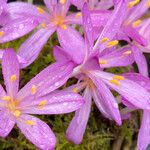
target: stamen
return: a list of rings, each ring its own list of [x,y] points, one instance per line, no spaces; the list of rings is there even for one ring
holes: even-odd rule
[[[66,2],[66,0],[60,0],[61,5],[62,4],[65,4]]]
[[[40,102],[38,106],[39,109],[43,109],[44,105],[45,106],[47,102],[47,100],[44,100]]]
[[[105,37],[101,39],[101,42],[104,43],[110,40],[108,39],[110,38]]]
[[[119,42],[118,40],[112,40],[114,41],[110,41],[107,45],[108,48],[110,48],[117,45]]]
[[[99,60],[99,64],[104,65],[108,63],[106,60]]]
[[[112,77],[114,78],[112,79],[120,80],[124,80],[125,79],[124,76],[116,75]]]
[[[11,97],[9,96],[5,96],[1,99],[7,101],[11,100]]]
[[[134,0],[128,3],[128,8],[131,8],[136,5],[141,1],[139,0]]]
[[[4,34],[4,32],[2,31],[0,31],[0,38],[2,38]]]
[[[62,29],[66,30],[67,28],[68,27],[64,24],[60,26]]]
[[[46,28],[46,24],[45,23],[41,23],[41,27],[45,29]]]
[[[148,2],[146,4],[146,8],[150,7],[150,0],[148,0]]]
[[[37,90],[37,87],[34,85],[32,85],[31,92],[33,96],[35,94]]]
[[[74,93],[78,93],[78,88],[77,87],[72,90]]]
[[[10,78],[11,82],[14,82],[17,78],[17,77],[14,73]]]
[[[17,110],[13,113],[14,115],[14,116],[18,118],[21,114],[22,113],[18,110]]]
[[[37,8],[38,12],[42,14],[44,13],[44,10],[42,8],[38,7]]]
[[[142,22],[143,21],[139,19],[139,20],[136,21],[132,23],[132,27],[134,27],[134,28],[139,26]]]
[[[114,79],[110,80],[109,81],[109,82],[115,85],[120,86],[121,84],[118,80]]]
[[[127,51],[122,54],[128,55],[132,53],[132,51],[130,50]]]
[[[82,17],[81,16],[81,12],[79,12],[76,14],[76,18]]]
[[[31,120],[27,120],[26,123],[26,124],[31,126],[36,124],[35,123],[35,122]]]

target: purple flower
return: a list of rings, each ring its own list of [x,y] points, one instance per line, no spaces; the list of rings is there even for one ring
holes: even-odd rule
[[[0,43],[2,43],[10,41],[18,38],[23,36],[33,30],[38,24],[37,20],[32,18],[33,17],[26,17],[22,15],[23,16],[18,16],[14,13],[9,10],[11,8],[7,7],[12,4],[11,3],[7,4],[7,0],[1,0],[0,2],[2,5],[0,7],[0,26],[3,26],[0,29]],[[17,3],[13,3],[16,7],[11,9],[15,9],[16,11],[16,13],[20,11],[21,10],[19,6],[19,9],[16,9],[17,6]]]
[[[146,149],[150,143],[150,111],[145,109],[143,115],[141,127],[139,131],[138,140],[138,150],[146,150]],[[139,74],[135,73],[128,73],[124,75],[126,76],[125,77],[136,82],[142,86],[147,89],[148,92],[150,92],[150,79]],[[132,105],[128,103],[127,104],[125,99],[125,104],[129,109],[133,109],[134,110],[139,108],[134,105],[134,104]]]
[[[0,84],[0,95],[1,99],[0,104],[0,137],[6,137],[10,132],[14,126],[16,124],[24,135],[26,136],[26,138],[39,148],[45,150],[51,150],[54,148],[56,141],[55,135],[49,127],[49,126],[39,119],[29,114],[37,114],[41,115],[46,114],[57,114],[68,113],[73,111],[79,109],[83,102],[83,98],[76,94],[69,92],[62,91],[52,92],[66,82],[67,79],[71,72],[72,68],[72,63],[62,64],[56,63],[48,67],[41,72],[29,82],[20,90],[18,92],[19,82],[19,63],[15,53],[11,50],[6,50],[3,56],[2,61],[2,71],[6,88],[6,92]],[[50,94],[48,93],[53,92]]]
[[[117,75],[113,74],[103,71],[103,68],[111,67],[115,66],[126,66],[133,63],[133,55],[131,50],[127,47],[121,48],[120,50],[116,50],[115,46],[118,44],[117,40],[108,41],[108,39],[102,38],[103,42],[107,42],[107,44],[103,45],[103,49],[101,49],[101,53],[96,49],[94,43],[92,25],[89,11],[86,4],[85,4],[83,8],[83,21],[85,36],[85,42],[79,34],[77,35],[74,34],[73,38],[66,37],[65,33],[61,35],[63,40],[64,41],[60,43],[63,48],[56,46],[54,49],[54,56],[58,62],[62,62],[73,61],[76,67],[74,69],[72,76],[75,76],[79,80],[77,84],[70,87],[65,91],[74,91],[75,93],[84,90],[83,96],[86,100],[85,104],[77,111],[67,130],[67,138],[72,141],[76,144],[78,144],[82,141],[83,135],[85,131],[89,116],[91,107],[91,102],[92,98],[102,114],[107,118],[114,120],[121,126],[121,118],[117,102],[110,90],[114,90],[124,97],[129,103],[133,104],[137,107],[143,109],[150,109],[150,95],[147,90],[135,82],[126,78],[125,76],[121,75]],[[116,29],[120,23],[116,24],[114,27],[115,31],[114,29],[110,34],[110,30],[106,31],[108,28],[108,23],[99,37],[111,37],[112,40],[115,35],[117,31]],[[117,6],[112,17],[114,20],[110,21],[114,23],[116,19],[116,14],[120,13],[122,6],[124,9],[124,2],[120,1]],[[136,94],[138,90],[140,93]]]

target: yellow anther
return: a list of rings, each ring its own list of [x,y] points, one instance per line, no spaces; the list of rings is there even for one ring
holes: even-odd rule
[[[150,0],[148,0],[146,4],[147,9],[149,6],[150,8]]]
[[[38,7],[37,8],[38,12],[42,14],[44,13],[44,10],[42,8]]]
[[[47,101],[48,100],[44,100],[40,102],[38,106],[39,109],[41,109],[46,105]]]
[[[19,110],[14,110],[16,111],[12,114],[16,117],[20,117],[21,113]]]
[[[142,23],[142,19],[141,21],[140,19],[132,23],[132,27],[137,27]]]
[[[99,60],[99,64],[104,65],[108,63],[106,60]]]
[[[110,38],[105,37],[101,39],[101,42],[104,43],[110,40],[108,39]]]
[[[62,4],[65,4],[66,2],[66,0],[60,0],[61,5]]]
[[[129,55],[133,52],[130,50],[127,51],[122,54]]]
[[[2,31],[0,31],[0,38],[2,38],[4,34],[4,32]]]
[[[78,93],[78,88],[74,88],[72,91],[75,93]]]
[[[121,84],[118,80],[114,79],[110,80],[109,81],[109,82],[115,85],[120,86]]]
[[[11,100],[11,97],[9,96],[5,96],[1,99],[7,101]]]
[[[116,75],[112,77],[114,78],[112,79],[120,80],[124,80],[125,79],[124,76]]]
[[[76,17],[77,18],[81,17],[81,12],[79,12],[75,15]]]
[[[68,27],[64,24],[60,26],[63,30],[66,30],[67,28]]]
[[[46,24],[45,23],[41,23],[41,27],[45,29],[46,28]]]
[[[110,48],[117,45],[119,42],[118,40],[112,40],[114,41],[110,41],[107,45],[108,48]]]
[[[31,126],[36,124],[35,123],[35,122],[31,120],[27,120],[26,123],[26,124]]]
[[[17,76],[15,74],[10,77],[11,82],[15,81],[17,78]]]
[[[31,92],[33,96],[35,94],[37,89],[35,85],[32,85]]]
[[[134,0],[128,3],[128,8],[131,8],[136,5],[141,1],[139,0]]]

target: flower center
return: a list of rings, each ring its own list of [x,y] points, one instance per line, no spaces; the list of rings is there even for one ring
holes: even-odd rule
[[[10,96],[5,96],[4,95],[3,100],[7,101],[7,102],[6,106],[9,111],[16,117],[19,117],[21,113],[19,109],[18,110],[18,106],[19,102],[17,100],[13,100]]]
[[[67,27],[65,23],[65,17],[60,15],[56,15],[58,16],[53,16],[52,19],[52,23],[55,25],[60,27],[65,30],[67,29]]]

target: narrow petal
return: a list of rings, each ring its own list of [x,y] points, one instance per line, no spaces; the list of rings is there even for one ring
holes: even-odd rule
[[[132,52],[131,47],[124,47],[113,51],[110,53],[108,53],[102,56],[101,55],[99,59],[100,67],[103,68],[117,67],[121,67],[130,65],[134,62],[134,58]]]
[[[101,52],[106,48],[106,44],[104,44],[108,42],[102,43],[104,42],[101,42],[103,38],[106,38],[111,41],[111,39],[112,41],[114,37],[118,31],[119,27],[120,27],[124,20],[126,8],[125,2],[122,0],[120,0],[120,1],[115,8],[110,19],[105,26],[98,39],[96,43],[95,42],[94,50],[99,49],[99,52]]]
[[[26,136],[26,138],[30,141],[37,147],[42,150],[50,150],[54,149],[56,142],[56,138],[54,134],[48,125],[39,119],[35,117],[28,115],[21,115],[21,116],[17,121],[17,125],[20,129],[22,133]]]
[[[69,56],[67,55],[61,47],[57,46],[56,45],[53,49],[53,55],[56,61],[58,62],[62,62],[62,63],[67,61],[70,60]]]
[[[97,78],[99,78],[105,82],[108,86],[116,91],[131,103],[137,107],[143,109],[150,109],[150,95],[148,91],[144,88],[135,82],[124,77],[125,76],[120,76],[109,73],[104,72],[100,71],[91,71],[92,74]],[[139,91],[138,93],[136,92]]]
[[[86,88],[85,92],[84,93],[85,104],[78,110],[76,111],[75,115],[72,120],[66,132],[66,135],[67,139],[71,141],[76,144],[80,144],[82,141],[86,127],[89,117],[91,109],[91,99],[92,101],[91,93],[89,89],[90,88]]]
[[[18,91],[19,83],[19,64],[16,53],[11,49],[7,49],[7,51],[6,49],[3,55],[2,62],[2,70],[4,81],[8,95],[13,98],[16,98],[16,95]]]
[[[8,3],[7,6],[7,11],[11,17],[15,15],[15,16],[19,18],[22,17],[33,18],[41,22],[44,21],[48,20],[49,18],[49,14],[47,13],[39,7],[33,5],[29,3],[21,2],[10,2],[12,3]],[[24,9],[19,9],[22,8]]]
[[[11,116],[10,112],[6,109],[0,111],[0,117],[1,115],[0,120],[0,135],[1,137],[5,137],[10,133],[13,128],[15,124],[15,119]]]
[[[147,62],[145,57],[139,48],[134,45],[132,45],[132,50],[134,57],[134,59],[138,67],[139,73],[140,73],[145,76],[148,76],[148,67]]]
[[[71,74],[73,69],[73,63],[69,62],[67,62],[62,64],[58,63],[55,63],[49,66],[42,71],[38,74],[29,82],[19,91],[18,95],[18,99],[22,100],[23,99],[26,97],[30,96],[35,98],[36,97],[42,96],[47,94],[51,92],[60,87],[67,81]]]
[[[73,59],[73,61],[79,64],[80,63],[84,60],[85,54],[85,46],[84,41],[80,34],[74,29],[68,26],[66,30],[60,29],[60,27],[57,31],[58,37],[60,44],[63,48],[66,53]]]
[[[31,18],[25,18],[21,17],[23,18],[16,19],[9,23],[5,25],[5,26],[0,29],[0,32],[4,33],[3,34],[1,38],[0,36],[0,43],[2,43],[10,41],[18,38],[23,36],[33,30],[38,24],[39,23]]]
[[[123,75],[128,79],[133,81],[137,83],[143,87],[150,91],[150,79],[149,78],[142,75],[138,73],[127,73]]]
[[[89,12],[91,13],[90,14],[93,26],[96,27],[105,26],[110,17],[112,13],[111,11],[107,11],[97,10],[93,10]]]
[[[89,9],[87,3],[85,3],[82,10],[83,25],[85,38],[88,49],[90,52],[92,50],[94,42],[93,33],[93,27],[91,18],[90,13],[91,12],[87,9]]]
[[[50,28],[52,29],[40,29],[37,31],[32,35],[23,43],[19,49],[18,54],[21,57],[25,59],[27,63],[20,64],[22,68],[26,67],[32,63],[38,56],[40,52],[46,43],[47,41],[53,33],[55,30],[55,28]]]
[[[132,39],[139,43],[140,44],[144,46],[148,45],[147,44],[147,41],[143,36],[139,34],[137,30],[130,26],[126,26],[128,27],[124,27],[123,30],[126,34],[128,36]]]
[[[84,100],[83,99],[80,95],[70,92],[61,91],[60,93],[59,91],[52,94],[48,94],[50,95],[45,96],[35,99],[26,99],[21,102],[20,106],[24,113],[33,114],[60,114],[69,113],[74,111],[78,109],[84,104]]]
[[[145,110],[143,115],[142,122],[139,132],[138,139],[138,150],[146,150],[146,149],[150,143],[150,111],[146,110]]]
[[[97,95],[99,99],[94,99],[95,102],[98,108],[99,108],[99,106],[102,106],[103,107],[102,109],[107,113],[110,118],[111,116],[110,120],[111,119],[115,120],[118,124],[119,125],[121,125],[121,118],[118,105],[114,97],[107,86],[100,80],[94,77],[95,76],[90,76],[95,85],[97,89],[98,90],[94,89],[97,91]],[[101,107],[100,107],[100,111],[101,111]]]
[[[54,11],[54,7],[57,5],[57,1],[55,0],[44,0],[44,2],[46,6],[50,12]]]
[[[77,1],[79,0],[70,0],[72,4],[76,6],[78,9],[82,9],[83,5],[85,1],[83,0]]]

